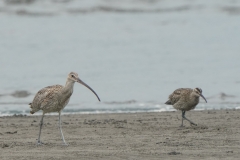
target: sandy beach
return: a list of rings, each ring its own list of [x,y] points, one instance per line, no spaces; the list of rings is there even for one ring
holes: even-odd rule
[[[186,160],[191,159],[239,159],[240,153],[240,110],[207,110],[203,111],[191,111],[186,113],[187,117],[199,125],[197,126],[192,126],[186,121],[184,121],[185,128],[180,128],[181,120],[181,111],[153,113],[134,113],[108,114],[62,115],[63,126],[63,130],[68,146],[63,146],[58,127],[58,117],[54,115],[47,115],[44,120],[44,124],[42,134],[42,140],[45,145],[37,146],[36,141],[38,135],[40,116],[16,116],[0,117],[0,146],[1,160],[18,159],[49,159],[53,160],[58,159],[105,159],[114,160],[127,159],[131,160],[148,159],[182,159]]]

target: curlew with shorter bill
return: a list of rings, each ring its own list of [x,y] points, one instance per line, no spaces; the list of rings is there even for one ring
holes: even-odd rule
[[[173,105],[174,108],[182,111],[182,123],[180,127],[183,127],[183,121],[184,119],[190,122],[190,124],[195,125],[197,125],[185,117],[185,112],[191,110],[195,108],[199,102],[199,97],[201,96],[206,102],[207,104],[207,101],[203,95],[202,94],[202,90],[199,88],[192,89],[190,88],[178,88],[180,89],[176,89],[173,93],[169,95],[169,99],[165,104],[169,105]]]

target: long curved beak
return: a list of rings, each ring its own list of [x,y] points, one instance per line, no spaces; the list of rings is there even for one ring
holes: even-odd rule
[[[200,95],[206,102],[207,104],[207,101],[205,97],[201,94]]]
[[[78,78],[77,82],[83,85],[89,89],[95,94],[99,101],[101,101],[96,92],[89,86],[81,80]]]

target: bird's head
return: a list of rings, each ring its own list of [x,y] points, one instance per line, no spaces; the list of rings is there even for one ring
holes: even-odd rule
[[[194,96],[195,94],[196,96],[199,97],[201,96],[206,102],[207,104],[207,102],[206,98],[202,95],[202,89],[200,88],[197,88],[193,89]]]
[[[72,72],[68,74],[68,79],[74,82],[78,82],[79,78],[77,73],[73,72]]]
[[[73,82],[77,82],[83,85],[89,89],[95,94],[99,101],[100,101],[100,99],[94,90],[80,79],[78,76],[78,74],[74,72],[70,72],[68,75],[68,80],[72,81]]]

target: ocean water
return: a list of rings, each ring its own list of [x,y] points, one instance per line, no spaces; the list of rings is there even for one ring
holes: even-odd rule
[[[47,1],[35,1],[29,4],[14,4],[0,3],[0,74],[1,78],[0,89],[0,115],[29,114],[30,109],[28,105],[33,99],[37,91],[46,86],[57,84],[65,85],[67,74],[72,71],[77,72],[82,80],[94,89],[101,99],[100,103],[92,92],[80,84],[75,84],[74,91],[68,106],[63,110],[63,114],[74,113],[154,112],[175,110],[170,106],[164,105],[169,96],[175,89],[184,87],[191,88],[200,87],[208,101],[207,105],[202,99],[196,110],[209,109],[240,108],[240,26],[240,4],[236,1],[203,1],[197,0],[193,2],[183,1],[137,1],[130,0],[122,1],[72,1],[66,2],[60,1],[55,5]],[[26,95],[18,94],[19,90],[29,94]]]

